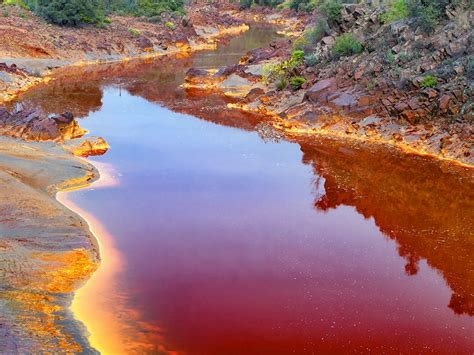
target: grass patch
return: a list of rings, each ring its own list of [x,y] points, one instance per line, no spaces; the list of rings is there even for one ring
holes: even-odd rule
[[[306,82],[305,78],[304,78],[300,76],[295,76],[290,78],[290,82],[291,88],[295,91],[300,89],[302,85]]]
[[[129,28],[128,30],[131,35],[135,37],[139,37],[141,35],[140,31],[137,30],[133,28]]]
[[[336,38],[336,41],[333,47],[333,54],[337,57],[350,56],[361,53],[363,50],[363,45],[352,33],[346,33]]]
[[[437,84],[437,78],[433,76],[429,75],[428,75],[424,77],[420,83],[421,88],[432,88],[436,86]]]
[[[404,19],[408,17],[408,10],[406,2],[406,0],[392,0],[387,11],[381,15],[381,20],[386,24],[391,23],[398,20]]]

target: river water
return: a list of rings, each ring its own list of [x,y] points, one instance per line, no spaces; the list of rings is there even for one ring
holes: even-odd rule
[[[260,119],[226,109],[227,100],[214,95],[202,96],[179,89],[188,67],[212,68],[237,62],[242,54],[275,38],[273,29],[256,28],[220,46],[217,51],[197,53],[191,56],[81,68],[81,81],[74,72],[24,96],[47,110],[59,112],[69,109],[82,116],[81,126],[106,139],[112,148],[103,156],[90,158],[105,177],[90,188],[68,193],[65,201],[88,219],[101,244],[103,263],[96,275],[77,295],[73,309],[91,333],[91,344],[105,353],[142,352],[193,354],[284,354],[360,352],[407,353],[470,353],[474,352],[474,177],[469,170],[426,158],[404,155],[392,149],[350,144],[315,138],[296,141],[273,141],[260,136],[254,128]]]

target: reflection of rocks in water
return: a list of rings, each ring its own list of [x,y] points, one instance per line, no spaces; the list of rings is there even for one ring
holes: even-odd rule
[[[102,90],[97,82],[91,81],[85,73],[79,77],[88,79],[78,81],[77,77],[75,82],[71,82],[68,77],[62,77],[52,81],[47,84],[42,84],[35,87],[19,97],[21,101],[26,103],[30,106],[40,108],[44,112],[50,114],[68,111],[73,112],[75,116],[80,117],[86,116],[90,113],[99,110],[102,105]]]
[[[71,111],[78,117],[85,117],[91,112],[98,110],[102,105],[102,89],[107,86],[117,86],[133,95],[141,97],[151,102],[159,103],[177,112],[191,114],[203,119],[220,124],[245,129],[251,129],[262,120],[255,115],[227,109],[227,104],[234,101],[217,94],[187,91],[179,87],[184,82],[186,70],[193,66],[195,60],[200,60],[193,55],[187,56],[180,55],[176,58],[164,57],[155,58],[151,60],[140,60],[118,63],[113,63],[79,67],[74,67],[58,70],[53,80],[46,84],[39,85],[19,96],[19,101],[27,103],[33,107],[37,107],[49,114],[67,111]]]
[[[401,155],[397,151],[377,148],[362,149],[327,141],[320,141],[315,143],[301,145],[304,153],[304,162],[312,165],[316,173],[324,178],[325,194],[316,198],[315,207],[321,211],[334,209],[341,205],[352,206],[366,218],[374,218],[376,224],[383,233],[396,241],[399,247],[399,254],[407,260],[405,270],[408,275],[415,275],[418,271],[418,262],[424,258],[432,268],[439,270],[453,292],[449,306],[457,314],[474,315],[474,179],[472,171],[442,163],[431,159]]]
[[[265,122],[261,122],[263,123],[258,124],[255,128],[260,138],[265,142],[273,142],[277,143],[284,139],[285,137],[282,131],[280,130],[275,129],[273,125],[269,123]]]

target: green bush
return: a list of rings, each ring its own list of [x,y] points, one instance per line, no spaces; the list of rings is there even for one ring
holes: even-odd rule
[[[310,12],[314,10],[316,8],[317,0],[291,0],[289,4],[290,9],[296,10],[299,11]]]
[[[131,35],[135,37],[139,37],[141,35],[140,31],[137,30],[132,28],[129,28],[128,30]]]
[[[291,88],[295,91],[301,88],[301,87],[306,81],[303,77],[299,76],[295,76],[290,78],[290,82]]]
[[[388,49],[385,55],[384,62],[387,64],[391,64],[395,61],[395,57],[391,49]]]
[[[316,54],[312,53],[313,54],[306,55],[304,58],[304,63],[309,67],[315,66],[319,62],[319,58]]]
[[[287,81],[289,76],[293,74],[297,66],[301,65],[303,61],[304,53],[302,50],[294,50],[291,55],[290,59],[274,64],[268,64],[263,66],[263,72],[262,76],[264,81],[268,83],[281,80],[284,77]]]
[[[293,52],[292,50],[290,62],[294,64],[295,66],[301,64],[304,56],[304,51],[302,50],[294,50]]]
[[[389,7],[388,11],[383,14],[382,13],[381,20],[385,23],[389,23],[402,19],[406,18],[408,15],[408,10],[406,2],[406,0],[392,0]]]
[[[338,0],[324,0],[319,7],[319,9],[331,22],[335,23],[339,23],[341,19],[341,12],[342,6],[340,1]]]
[[[431,1],[425,0],[407,0],[407,8],[409,16],[415,19],[415,25],[418,25],[424,31],[428,33],[433,32],[440,19],[441,15],[444,11],[449,2],[448,0],[435,0]]]
[[[326,20],[322,19],[319,19],[316,25],[305,32],[305,36],[308,42],[312,44],[315,44],[321,40],[325,35],[329,33],[330,29],[328,24]]]
[[[173,12],[181,14],[184,14],[184,0],[136,0],[130,10],[131,14],[138,16],[151,17],[160,15],[164,12]]]
[[[3,13],[3,17],[9,17],[9,15],[8,11],[4,10]]]
[[[333,47],[333,54],[337,57],[345,56],[349,56],[363,52],[363,47],[361,43],[353,34],[349,33],[345,33],[338,37],[336,39],[335,43]]]
[[[38,0],[36,9],[39,14],[49,22],[60,25],[76,26],[82,23],[100,23],[104,15],[102,5],[99,0]]]
[[[245,9],[246,9],[250,8],[253,2],[253,0],[240,0],[239,2],[240,8]]]
[[[306,52],[310,51],[316,43],[320,41],[324,36],[325,34],[329,32],[329,26],[325,20],[319,20],[317,24],[313,27],[308,28],[303,35],[296,39],[293,45],[293,50],[302,50]]]
[[[174,23],[170,22],[166,22],[165,25],[165,27],[171,30],[174,30],[176,27]]]
[[[26,3],[22,0],[4,0],[3,3],[7,5],[14,6],[18,6],[24,9],[27,9],[28,7]]]
[[[437,84],[437,78],[433,76],[429,75],[428,75],[424,77],[420,83],[421,88],[432,88],[436,86]]]
[[[288,84],[288,79],[285,77],[280,77],[276,82],[276,89],[279,91],[285,90],[287,88]]]
[[[303,33],[303,35],[299,37],[294,41],[293,46],[293,50],[303,50],[304,52],[305,48],[309,45],[309,43],[305,35]]]

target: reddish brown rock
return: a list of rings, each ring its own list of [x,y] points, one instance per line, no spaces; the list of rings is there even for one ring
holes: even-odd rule
[[[414,111],[410,110],[404,110],[400,115],[400,117],[404,119],[410,123],[413,124],[417,123],[416,122],[417,115]]]
[[[360,80],[362,77],[364,73],[364,69],[357,69],[354,74],[354,79],[356,80]]]
[[[400,103],[397,103],[394,107],[397,112],[402,112],[408,109],[408,105],[407,104],[403,102],[398,102]]]
[[[439,100],[439,111],[442,113],[446,113],[449,107],[449,105],[451,100],[450,96],[445,94],[446,95],[441,96]]]
[[[436,98],[437,96],[438,98],[438,92],[436,90],[429,88],[431,89],[426,89],[424,92],[425,95],[431,100]]]
[[[79,156],[85,157],[92,156],[103,155],[109,148],[108,144],[101,136],[96,138],[92,138],[86,139],[79,145],[75,147],[71,147],[71,151],[72,151],[74,155]]]

